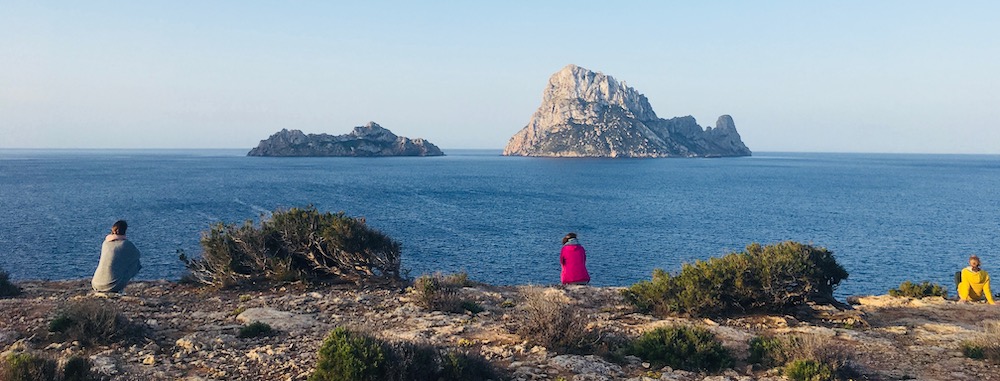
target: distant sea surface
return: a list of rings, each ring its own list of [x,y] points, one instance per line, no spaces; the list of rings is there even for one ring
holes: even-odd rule
[[[424,273],[466,271],[473,279],[498,284],[558,284],[560,237],[576,231],[587,250],[593,284],[623,286],[650,277],[654,267],[677,272],[683,263],[725,254],[753,242],[801,241],[829,248],[851,274],[838,290],[838,296],[884,292],[905,280],[931,280],[953,288],[952,274],[965,265],[968,254],[979,253],[986,269],[1000,275],[1000,156],[764,153],[745,158],[701,159],[566,159],[502,157],[499,151],[449,150],[444,157],[412,158],[245,158],[245,150],[0,150],[0,265],[17,280],[90,278],[98,261],[102,239],[116,219],[127,219],[130,225],[128,234],[143,253],[140,279],[177,279],[185,272],[176,251],[198,256],[200,233],[217,222],[238,223],[277,209],[311,204],[324,211],[344,211],[403,242],[403,266],[413,277]]]

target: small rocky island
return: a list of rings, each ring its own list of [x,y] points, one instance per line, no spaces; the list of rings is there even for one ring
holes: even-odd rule
[[[512,137],[504,150],[503,155],[514,156],[582,157],[715,157],[748,156],[752,153],[742,141],[730,115],[719,116],[715,127],[701,128],[692,116],[663,119],[656,115],[645,96],[610,76],[573,65],[568,65],[551,77],[543,94],[543,101],[526,126]]]
[[[443,152],[435,145],[421,138],[411,139],[396,135],[374,122],[370,122],[366,125],[355,127],[351,133],[343,135],[315,134],[306,134],[299,130],[282,130],[261,141],[258,146],[249,151],[248,156],[303,157],[328,157],[332,156],[355,157],[402,156],[444,156]]]

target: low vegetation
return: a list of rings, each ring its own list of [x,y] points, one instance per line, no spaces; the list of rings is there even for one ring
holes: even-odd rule
[[[79,357],[71,357],[65,361],[61,368],[58,362],[50,358],[26,352],[8,354],[0,359],[0,380],[7,381],[86,381],[99,379],[92,375],[90,362],[86,359]]]
[[[560,293],[548,292],[542,287],[526,287],[521,290],[522,301],[518,304],[518,309],[511,327],[513,331],[533,345],[541,346],[556,352],[580,354],[589,353],[598,345],[602,335],[587,327],[587,323],[591,320],[580,307],[570,304]]]
[[[276,211],[256,225],[251,220],[241,224],[217,224],[202,234],[201,244],[203,251],[202,258],[192,259],[180,252],[180,257],[190,272],[186,279],[201,284],[222,287],[260,282],[294,281],[394,282],[400,280],[400,244],[388,236],[368,226],[363,218],[350,217],[342,213],[322,213],[311,207]]]
[[[663,315],[679,313],[695,316],[715,316],[738,315],[752,312],[781,313],[792,307],[804,304],[809,301],[833,300],[833,291],[841,281],[847,278],[848,274],[836,261],[831,252],[825,249],[795,242],[783,242],[777,244],[764,246],[755,243],[746,247],[745,251],[684,265],[679,273],[674,275],[659,269],[655,270],[652,280],[636,283],[623,292],[626,299],[641,309]]]
[[[996,364],[1000,364],[1000,321],[990,321],[985,324],[984,331],[978,335],[975,339],[964,341],[960,344],[960,349],[963,355],[969,358],[989,361]]]
[[[716,337],[709,331],[703,328],[681,325],[657,328],[642,335],[627,347],[627,354],[636,356],[650,363],[656,368],[665,366],[692,371],[718,371],[733,365],[733,360],[728,351]]]
[[[749,356],[746,362],[767,369],[776,367],[780,368],[785,376],[792,380],[817,381],[856,379],[860,374],[851,361],[850,352],[846,346],[829,337],[813,336],[765,337],[752,338],[749,343]]]
[[[117,310],[115,306],[109,303],[96,300],[83,300],[69,302],[61,306],[48,324],[48,330],[60,341],[79,341],[82,345],[99,344],[109,344],[117,342],[129,342],[136,341],[143,336],[142,327],[134,324]]]
[[[454,380],[497,380],[501,378],[491,364],[480,358],[463,353],[452,351],[442,351],[434,347],[417,345],[410,343],[389,343],[364,334],[353,332],[344,328],[332,330],[319,349],[316,369],[308,380],[313,381],[344,380],[350,381],[379,380],[449,381]]]
[[[457,313],[470,312],[474,314],[484,311],[482,307],[475,302],[462,299],[459,294],[460,288],[473,285],[464,272],[448,275],[437,274],[418,277],[414,282],[412,288],[418,305],[429,310]]]
[[[273,330],[271,326],[262,322],[256,321],[240,328],[238,335],[239,338],[252,338],[256,337],[267,336],[273,333]]]
[[[947,297],[947,291],[941,285],[925,281],[918,284],[909,281],[905,281],[900,284],[899,288],[890,289],[888,292],[890,296],[899,297],[921,298],[928,297]]]
[[[16,296],[21,293],[21,289],[10,281],[9,273],[4,270],[0,267],[0,297],[7,297]]]

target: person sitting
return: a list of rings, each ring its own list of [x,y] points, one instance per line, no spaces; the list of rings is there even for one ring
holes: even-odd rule
[[[958,286],[958,293],[960,301],[967,302],[985,300],[990,304],[994,304],[992,293],[990,286],[990,278],[988,273],[980,268],[981,262],[977,255],[972,255],[969,259],[969,267],[964,268],[961,272],[961,280]]]
[[[567,285],[573,284],[580,285],[585,285],[589,283],[590,277],[586,267],[586,252],[582,245],[579,244],[576,233],[568,233],[562,240],[563,245],[560,255],[560,263],[562,268],[561,275],[561,280],[562,284]]]
[[[140,252],[132,242],[126,239],[127,222],[122,219],[113,224],[110,234],[104,239],[100,260],[92,280],[92,288],[99,293],[121,293],[127,284],[138,272],[142,267],[140,263]]]

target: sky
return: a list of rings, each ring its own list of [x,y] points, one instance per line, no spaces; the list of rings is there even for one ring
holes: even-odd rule
[[[732,115],[745,143],[754,151],[930,153],[1000,153],[1000,22],[1000,2],[992,1],[688,1],[335,2],[181,1],[0,1],[0,148],[250,148],[282,128],[341,135],[372,120],[402,136],[426,138],[444,149],[475,148],[501,149],[513,134],[525,126],[539,104],[548,77],[570,63],[613,76],[646,95],[659,117],[694,116],[702,126],[711,126],[722,113]]]

